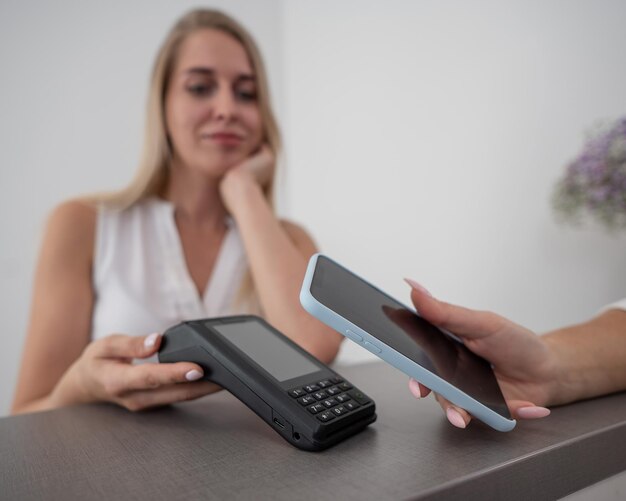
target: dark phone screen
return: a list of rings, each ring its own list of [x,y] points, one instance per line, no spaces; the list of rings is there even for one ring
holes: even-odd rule
[[[224,338],[235,346],[262,367],[271,375],[280,382],[319,371],[319,367],[266,327],[262,323],[255,321],[242,321],[215,325],[209,323],[209,327],[219,332]]]
[[[310,292],[316,300],[422,367],[435,374],[507,419],[511,418],[509,411],[490,364],[485,360],[472,352],[461,343],[446,334],[383,292],[367,283],[346,269],[324,256],[319,256],[311,285]]]

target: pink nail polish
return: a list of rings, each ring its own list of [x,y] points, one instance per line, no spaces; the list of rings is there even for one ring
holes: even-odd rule
[[[409,388],[411,393],[415,398],[420,399],[422,398],[421,393],[418,382],[412,378],[409,381]]]
[[[187,381],[195,381],[201,378],[202,378],[203,374],[199,371],[195,369],[192,369],[186,373],[185,377]]]
[[[145,341],[144,339],[144,347],[148,349],[153,348],[159,335],[158,333],[153,333],[146,337]]]
[[[447,417],[451,424],[457,427],[462,429],[466,428],[465,422],[461,415],[455,408],[449,407],[446,412]]]
[[[548,409],[543,407],[533,406],[523,407],[517,410],[517,414],[520,418],[525,419],[535,419],[542,418],[547,416],[552,412]]]
[[[408,278],[404,278],[404,280],[408,285],[414,289],[423,293],[431,297],[432,297],[432,294],[425,288],[414,280]]]

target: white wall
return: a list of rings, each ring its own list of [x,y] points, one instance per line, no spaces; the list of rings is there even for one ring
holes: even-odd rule
[[[441,297],[471,306],[497,310],[540,331],[589,316],[602,304],[623,295],[626,272],[623,262],[625,237],[610,237],[600,231],[565,229],[554,224],[547,201],[554,180],[582,145],[583,131],[597,119],[626,113],[626,68],[624,61],[626,5],[618,1],[569,1],[461,2],[224,0],[210,3],[233,14],[251,29],[264,51],[287,144],[286,215],[307,225],[324,250],[400,298],[407,299],[402,276],[413,276]],[[64,0],[53,2],[4,0],[0,7],[0,147],[2,151],[0,217],[0,311],[3,315],[0,357],[0,415],[8,411],[26,327],[33,268],[45,215],[60,200],[82,193],[119,187],[129,180],[138,158],[148,74],[156,49],[173,20],[197,2],[183,1],[83,2]],[[347,360],[361,359],[358,347],[347,345]]]
[[[599,119],[626,115],[626,66],[624,62],[626,3],[618,1],[404,1],[321,0],[285,2],[285,85],[287,112],[285,127],[289,162],[288,199],[292,215],[312,229],[324,250],[399,298],[408,300],[408,289],[401,277],[414,277],[437,296],[472,307],[496,310],[539,331],[585,319],[606,303],[626,295],[625,239],[594,230],[572,229],[555,224],[548,201],[555,180],[583,145],[584,131]],[[352,343],[344,346],[351,356],[369,355]]]
[[[71,0],[37,1],[3,0],[0,5],[0,148],[2,152],[0,214],[0,309],[3,317],[0,356],[0,416],[8,411],[15,384],[27,322],[34,265],[47,212],[61,200],[83,194],[121,187],[130,180],[138,161],[142,138],[144,107],[150,71],[157,50],[173,22],[188,10],[198,6],[198,1],[141,0],[104,2]],[[233,15],[252,31],[265,57],[274,96],[282,97],[282,1],[220,0],[209,4]],[[282,99],[274,99],[280,119],[284,106]]]

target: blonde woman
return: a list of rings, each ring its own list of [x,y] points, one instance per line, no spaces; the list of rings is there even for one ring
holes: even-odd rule
[[[303,228],[277,219],[271,204],[275,161],[280,145],[278,129],[270,107],[266,75],[257,47],[246,30],[230,17],[213,10],[194,10],[183,17],[172,29],[159,52],[153,70],[148,104],[144,151],[139,171],[131,185],[119,193],[66,202],[53,211],[47,226],[35,278],[32,313],[12,412],[19,413],[49,409],[81,402],[111,401],[132,411],[200,397],[218,389],[202,379],[202,368],[192,363],[163,364],[151,363],[133,364],[134,359],[148,359],[158,351],[164,329],[183,320],[242,312],[257,312],[315,356],[329,363],[338,351],[342,337],[306,314],[298,303],[298,292],[308,258],[317,248]]]

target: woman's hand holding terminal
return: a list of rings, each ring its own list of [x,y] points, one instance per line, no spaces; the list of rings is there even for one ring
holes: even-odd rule
[[[64,375],[49,397],[59,406],[72,404],[103,401],[112,402],[133,411],[195,399],[219,390],[218,386],[207,381],[202,381],[203,371],[197,364],[186,362],[168,364],[148,363],[133,365],[132,359],[145,359],[157,353],[162,339],[162,335],[154,333],[144,337],[137,337],[115,334],[90,343],[76,361]]]

